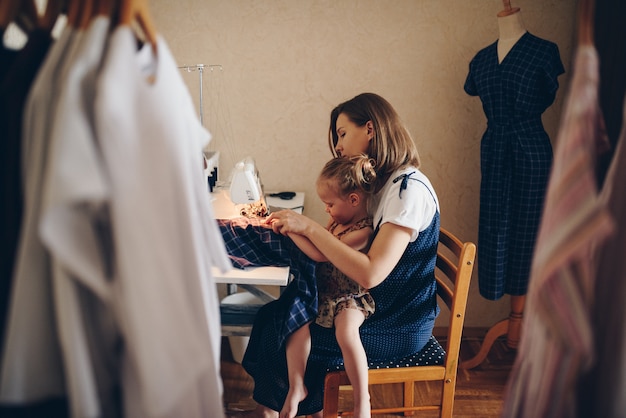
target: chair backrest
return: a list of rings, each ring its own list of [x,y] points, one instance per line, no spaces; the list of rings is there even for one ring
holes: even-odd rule
[[[456,377],[461,340],[470,285],[476,253],[476,245],[471,242],[462,242],[455,236],[444,228],[440,228],[439,245],[437,256],[435,276],[437,281],[437,293],[443,303],[448,307],[450,314],[445,350],[446,354],[446,367],[454,368]]]
[[[404,406],[372,409],[372,413],[390,413],[405,412],[406,416],[414,411],[427,410],[439,410],[441,417],[452,417],[460,346],[469,290],[476,252],[475,243],[461,241],[446,229],[441,228],[437,255],[435,275],[437,283],[437,293],[441,301],[450,310],[450,316],[445,347],[446,354],[443,365],[436,365],[370,369],[368,373],[369,385],[393,383],[403,383],[404,387],[403,392]],[[326,374],[324,397],[324,417],[338,417],[339,386],[350,384],[345,371],[333,371]],[[417,381],[443,381],[441,396],[437,405],[414,405],[414,386]]]

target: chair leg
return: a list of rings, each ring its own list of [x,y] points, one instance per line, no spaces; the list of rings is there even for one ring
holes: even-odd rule
[[[339,388],[339,375],[332,373],[327,373],[325,380],[324,392],[323,415],[324,418],[334,418],[338,417]]]
[[[405,407],[412,407],[414,403],[414,395],[415,383],[411,381],[411,382],[403,382],[404,392],[404,399],[403,399]],[[410,416],[414,415],[414,411],[405,411],[403,416]]]
[[[441,418],[452,418],[452,413],[454,404],[455,396],[456,376],[450,379],[446,379],[443,384],[443,392],[441,410]]]

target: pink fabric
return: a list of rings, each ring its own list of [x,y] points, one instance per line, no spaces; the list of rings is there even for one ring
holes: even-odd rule
[[[519,352],[506,388],[503,417],[545,417],[576,416],[576,389],[579,377],[591,367],[594,355],[591,309],[593,304],[596,272],[594,259],[595,251],[608,237],[615,227],[612,218],[599,198],[595,173],[596,156],[609,146],[603,131],[603,122],[598,103],[598,56],[593,46],[580,46],[575,57],[575,71],[557,139],[555,158],[547,193],[542,222],[534,255]]]
[[[626,125],[623,121],[622,129],[600,197],[616,221],[617,231],[599,248],[598,267],[596,278],[596,286],[593,329],[595,334],[596,362],[588,380],[580,393],[580,398],[585,398],[585,404],[590,407],[585,413],[603,417],[622,417],[626,410],[626,344],[626,225],[623,214],[626,213],[626,195],[624,191],[623,180],[626,176]],[[626,122],[626,114],[622,120]],[[626,105],[623,110],[626,113]]]

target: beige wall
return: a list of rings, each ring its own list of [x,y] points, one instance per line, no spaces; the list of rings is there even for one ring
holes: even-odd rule
[[[220,170],[224,179],[235,161],[250,155],[254,157],[266,190],[297,190],[306,192],[305,213],[323,223],[326,215],[315,194],[314,183],[317,173],[330,155],[326,142],[329,112],[334,105],[363,91],[378,92],[394,105],[412,132],[423,160],[423,170],[431,179],[440,197],[442,224],[465,240],[476,241],[480,183],[479,144],[486,122],[479,99],[467,96],[462,89],[469,62],[479,49],[496,40],[498,33],[496,14],[503,8],[500,0],[229,0],[151,0],[150,6],[156,24],[180,65],[210,64],[221,65],[203,73],[204,123],[215,136],[211,148],[221,152]],[[512,3],[521,8],[526,26],[532,33],[558,43],[565,66],[569,73],[574,25],[575,2],[571,0],[519,0]],[[485,300],[478,293],[475,275],[468,307],[467,326],[489,326],[509,314],[508,297],[495,302]],[[556,103],[544,114],[544,122],[550,137],[555,138],[560,110],[569,77],[568,73],[560,78],[561,84]],[[182,73],[195,101],[199,101],[199,73]]]

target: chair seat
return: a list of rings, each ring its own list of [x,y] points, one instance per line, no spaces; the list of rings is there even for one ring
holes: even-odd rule
[[[444,365],[445,351],[433,335],[422,349],[418,352],[410,355],[398,360],[384,361],[368,361],[368,369],[379,369],[418,366]],[[326,372],[335,371],[343,371],[344,369],[343,361],[341,364],[328,368]]]

